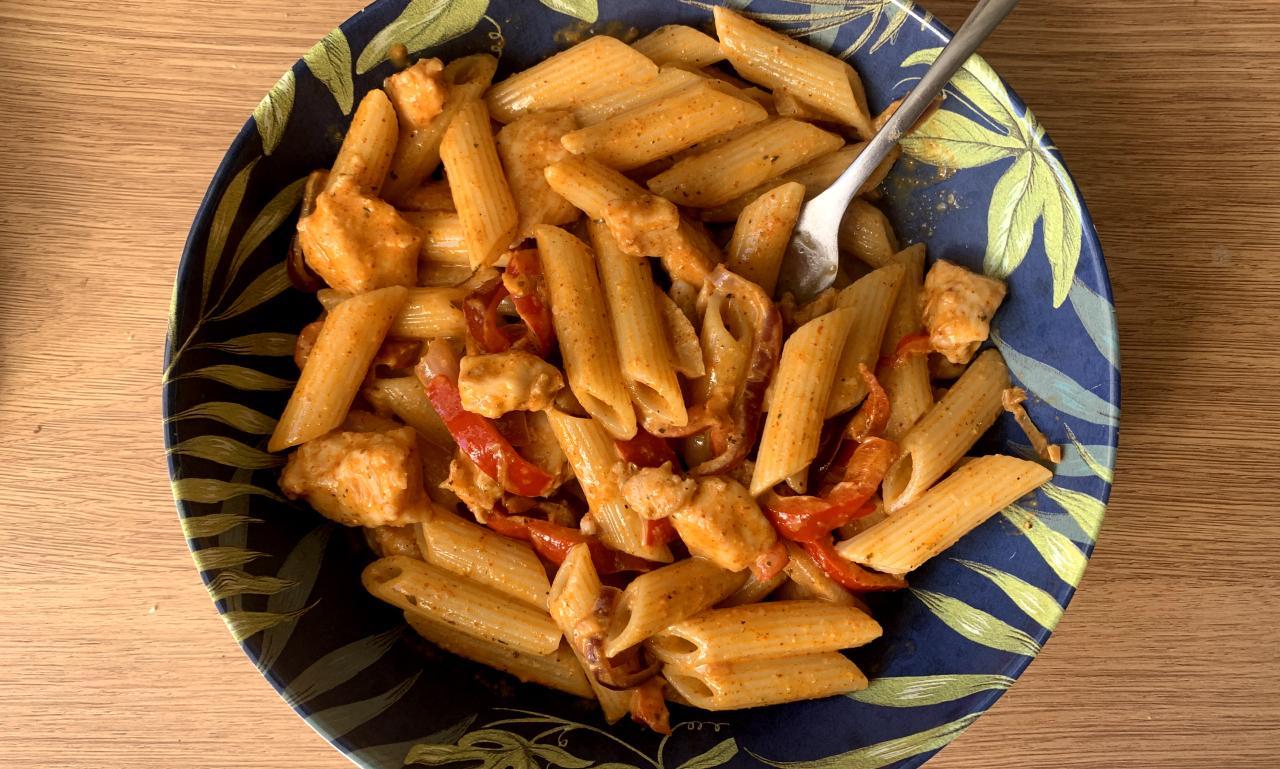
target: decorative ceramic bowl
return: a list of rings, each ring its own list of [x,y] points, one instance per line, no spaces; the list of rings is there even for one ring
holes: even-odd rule
[[[1104,514],[1117,438],[1119,386],[1115,324],[1102,254],[1087,212],[1055,148],[1026,106],[976,56],[953,81],[942,112],[909,139],[884,191],[888,213],[904,242],[927,241],[930,254],[1007,277],[1011,288],[992,335],[1015,377],[1031,394],[1030,415],[1067,452],[1050,485],[996,516],[911,577],[912,589],[876,598],[883,639],[854,653],[873,683],[854,695],[751,710],[711,713],[673,706],[673,734],[663,739],[627,721],[607,728],[591,703],[512,679],[436,650],[405,629],[400,614],[362,591],[359,571],[371,558],[360,536],[282,498],[277,489],[278,458],[264,447],[297,372],[291,358],[296,331],[315,314],[314,298],[291,290],[283,263],[306,173],[331,163],[358,99],[391,72],[386,50],[393,41],[447,59],[481,50],[501,54],[501,74],[528,66],[587,34],[644,32],[667,22],[709,27],[709,5],[686,0],[384,0],[359,13],[317,44],[280,79],[233,142],[196,216],[177,275],[164,380],[165,427],[173,486],[185,535],[211,595],[237,643],[299,715],[360,766],[382,768],[413,764],[491,769],[709,769],[716,766],[862,769],[917,766],[964,730],[1010,686],[1044,644],[1080,579]],[[905,93],[950,36],[926,11],[890,0],[737,0],[729,3],[762,21],[851,60],[861,74],[874,112]],[[1020,431],[1005,416],[984,442],[987,449],[1027,455]]]

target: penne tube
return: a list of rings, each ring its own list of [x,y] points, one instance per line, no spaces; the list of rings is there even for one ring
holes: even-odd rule
[[[440,448],[452,448],[454,444],[452,436],[428,400],[421,384],[415,376],[376,378],[364,389],[364,396],[379,410],[392,412],[398,419],[416,430],[425,439]]]
[[[620,363],[620,369],[633,403],[648,421],[681,427],[689,422],[683,395],[666,340],[664,324],[659,311],[651,269],[647,259],[622,253],[604,223],[592,219],[587,226],[596,255]]]
[[[268,450],[274,452],[295,446],[331,431],[342,423],[367,373],[371,363],[405,301],[409,290],[397,285],[354,296],[335,307],[325,320],[297,383],[268,443]]]
[[[688,317],[672,298],[655,285],[655,292],[666,338],[672,357],[672,363],[678,373],[690,379],[705,375],[705,364],[703,360],[701,346],[697,333]]]
[[[549,604],[551,616],[562,630],[573,652],[583,668],[590,669],[582,650],[573,641],[580,624],[592,617],[603,596],[603,587],[591,559],[588,547],[579,545],[572,548],[557,572],[551,588]],[[630,708],[631,690],[619,690],[606,687],[599,683],[593,675],[587,674],[589,684],[594,691],[607,722],[614,723],[624,716]]]
[[[632,44],[633,48],[646,56],[658,65],[677,64],[695,68],[703,68],[724,60],[725,56],[718,41],[714,38],[689,26],[681,25],[665,25],[644,36]]]
[[[636,434],[636,416],[620,368],[616,343],[609,324],[609,318],[592,254],[585,244],[562,229],[540,224],[535,231],[549,295],[553,323],[560,345],[567,380],[578,401],[616,439],[629,439]]]
[[[886,473],[882,488],[884,503],[891,513],[921,497],[930,486],[956,463],[992,425],[1002,411],[1002,391],[1010,386],[1009,373],[1000,353],[995,350],[987,350],[978,356],[949,390],[903,437],[900,443],[901,453]]]
[[[419,253],[419,268],[427,264],[464,266],[470,271],[470,255],[464,226],[458,213],[444,210],[401,212],[401,216],[419,231],[421,238],[421,249]]]
[[[906,574],[945,550],[992,515],[1051,479],[1052,472],[1037,463],[1008,456],[992,455],[977,458],[965,464],[935,486],[879,523],[838,544],[836,549],[842,557],[889,574]]]
[[[462,224],[472,269],[492,265],[511,245],[517,230],[519,215],[498,156],[487,110],[481,101],[471,101],[459,109],[445,134],[440,146],[440,154],[449,178],[455,206]]]
[[[768,295],[773,296],[779,271],[805,196],[805,188],[797,182],[788,182],[779,185],[744,207],[734,229],[727,251],[726,267],[759,285]]]
[[[842,62],[854,99],[856,109],[850,114],[847,122],[852,125],[857,135],[864,141],[869,141],[879,129],[878,118],[872,118],[866,96],[865,89],[860,76],[851,64],[847,62]]]
[[[612,201],[620,200],[637,201],[648,201],[652,196],[636,183],[619,172],[589,158],[571,156],[546,168],[545,177],[550,187],[587,215],[591,219],[601,220],[605,218],[607,206]]]
[[[851,254],[863,262],[875,268],[883,266],[899,251],[898,243],[886,215],[875,205],[859,198],[854,198],[842,219],[838,232],[838,244],[841,252]]]
[[[526,113],[571,108],[595,100],[612,93],[629,89],[657,76],[658,68],[650,59],[619,40],[606,36],[597,36],[578,44],[492,86],[485,97],[492,115],[500,123],[508,123]]]
[[[843,144],[843,140],[838,136],[803,122],[782,118],[765,123],[727,143],[678,162],[670,169],[650,179],[647,184],[651,191],[683,206],[710,208],[724,204],[762,184],[815,158],[832,152]]]
[[[635,169],[689,147],[708,138],[743,125],[763,121],[767,116],[765,110],[754,102],[724,93],[706,82],[699,82],[686,89],[652,101],[565,135],[562,140],[563,147],[574,154],[591,156],[611,167],[621,170]]]
[[[433,565],[403,556],[394,556],[375,561],[364,569],[362,581],[367,591],[379,599],[402,610],[443,622],[471,635],[505,644],[516,650],[531,654],[552,655],[560,646],[561,630],[546,612]]]
[[[454,287],[459,286],[472,276],[473,272],[468,265],[449,264],[430,262],[425,262],[419,264],[418,275],[418,285],[425,287]]]
[[[721,608],[731,607],[757,603],[768,597],[789,579],[784,571],[778,571],[777,573],[763,580],[750,573],[744,585],[717,605]]]
[[[572,416],[554,408],[546,411],[553,433],[576,477],[587,501],[592,519],[599,529],[599,537],[608,547],[653,561],[669,562],[673,559],[670,550],[666,545],[648,545],[644,543],[645,522],[624,500],[620,486],[621,478],[617,468],[621,461],[613,439],[597,420]]]
[[[396,112],[386,93],[379,89],[373,89],[361,100],[332,167],[325,190],[332,192],[344,177],[353,178],[357,188],[377,196],[382,187],[390,169],[399,133]]]
[[[839,364],[824,417],[828,418],[851,409],[858,405],[866,395],[867,387],[858,370],[862,364],[874,371],[879,356],[884,331],[906,271],[902,265],[890,264],[871,273],[842,290],[837,297],[835,306],[854,310],[856,317]]]
[[[465,331],[465,319],[457,304],[466,296],[463,289],[447,287],[422,287],[407,290],[406,298],[388,333],[390,337],[413,339],[425,339],[443,337],[461,337]],[[350,295],[330,289],[323,289],[316,294],[319,300],[328,311],[349,300]]]
[[[918,354],[905,357],[879,372],[879,381],[889,397],[890,413],[884,436],[898,442],[911,426],[932,407],[934,402],[928,367],[928,355]],[[925,245],[919,244],[909,247],[893,257],[890,262],[904,265],[905,272],[901,288],[887,324],[880,355],[892,358],[903,338],[923,332],[920,312],[925,253]]]
[[[646,649],[665,663],[687,667],[741,660],[786,657],[832,651],[862,646],[883,634],[880,625],[866,613],[854,607],[829,602],[808,600],[804,601],[775,601],[708,610],[676,623],[656,634],[646,642]]]
[[[745,583],[748,572],[729,572],[701,558],[692,557],[638,576],[624,590],[615,609],[605,648],[606,656],[613,657],[672,625],[710,608],[733,593]]]
[[[819,110],[810,106],[785,88],[773,92],[775,108],[779,116],[808,121],[822,121],[828,119],[826,115]]]
[[[708,710],[729,710],[780,704],[795,701],[815,699],[856,691],[867,687],[867,680],[855,664],[837,652],[823,653],[780,658],[747,660],[713,664],[694,668],[666,665],[663,673],[675,696],[693,706]]]
[[[760,496],[780,482],[806,470],[817,454],[826,406],[852,329],[859,315],[853,308],[838,308],[801,326],[786,340],[772,385],[772,395],[750,486],[751,495]]]
[[[860,111],[846,70],[847,64],[839,59],[793,39],[787,35],[767,28],[724,7],[717,7],[713,10],[720,46],[729,62],[743,78],[772,90],[784,90],[832,120],[849,125],[856,125]]]
[[[533,228],[539,224],[563,225],[578,219],[579,212],[570,202],[549,187],[545,177],[545,168],[571,154],[561,144],[563,138],[575,129],[577,124],[572,115],[566,111],[530,113],[506,125],[497,132],[497,148],[520,216],[515,240],[522,241],[533,236]]]
[[[613,92],[580,104],[573,109],[573,114],[579,125],[585,127],[594,125],[613,116],[681,91],[706,79],[700,75],[677,67],[662,67],[656,77],[629,88]]]
[[[401,215],[405,216],[406,212],[455,211],[451,192],[447,180],[432,180],[424,183],[400,197],[397,202]]]
[[[427,562],[545,611],[550,584],[541,561],[529,545],[503,536],[444,509],[437,509],[429,520],[419,525],[426,548],[422,553]]]
[[[839,605],[855,607],[869,615],[869,610],[865,604],[848,590],[836,582],[819,567],[803,548],[793,542],[787,541],[786,546],[789,558],[784,570],[789,579],[779,590],[779,597],[786,599],[806,599],[817,600]]]
[[[595,695],[579,662],[564,642],[551,655],[536,655],[516,650],[501,642],[488,640],[469,635],[442,621],[431,617],[406,611],[404,615],[406,621],[419,636],[448,652],[464,658],[513,675],[523,682],[537,684],[581,697],[594,699]]]
[[[440,165],[440,145],[446,131],[459,110],[469,102],[480,98],[491,82],[497,65],[496,58],[488,54],[476,54],[454,60],[445,66],[443,72],[446,94],[441,112],[428,122],[402,132],[396,148],[382,196],[402,208],[411,208],[406,204],[409,197]]]

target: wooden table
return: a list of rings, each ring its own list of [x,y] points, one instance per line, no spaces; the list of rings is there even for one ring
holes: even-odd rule
[[[0,3],[0,460],[0,763],[15,767],[256,768],[345,766],[345,761],[299,721],[243,658],[210,605],[179,535],[165,474],[160,425],[160,367],[170,286],[185,235],[211,174],[238,127],[285,67],[357,6],[351,2],[50,1]],[[1096,554],[1075,601],[1045,651],[1011,692],[931,767],[1273,767],[1280,758],[1280,514],[1274,446],[1280,438],[1280,361],[1275,332],[1280,315],[1280,85],[1272,53],[1280,24],[1273,1],[1244,0],[1222,7],[1186,0],[1151,5],[1122,0],[1025,2],[987,46],[986,54],[1052,130],[1089,202],[1108,254],[1119,312],[1124,378],[1124,427],[1115,494]],[[932,10],[955,26],[969,2],[938,0]]]

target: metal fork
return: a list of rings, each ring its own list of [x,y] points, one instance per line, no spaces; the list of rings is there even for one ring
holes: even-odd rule
[[[980,0],[959,30],[910,93],[858,156],[830,187],[805,204],[797,221],[779,276],[778,294],[790,292],[801,302],[807,301],[834,283],[839,263],[837,235],[840,222],[851,200],[904,134],[914,125],[952,76],[1017,4],[1018,0]]]

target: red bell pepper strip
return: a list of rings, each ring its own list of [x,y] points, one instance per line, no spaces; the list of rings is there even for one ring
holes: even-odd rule
[[[882,438],[870,438],[857,447],[841,481],[835,484],[825,497],[807,496],[782,497],[771,491],[762,498],[762,507],[780,534],[785,538],[802,543],[814,541],[854,519],[869,514],[874,508],[866,506],[876,491],[885,473],[897,454],[897,444]]]
[[[522,496],[534,497],[546,494],[555,481],[547,472],[522,457],[499,431],[491,420],[463,409],[457,382],[457,360],[451,348],[444,341],[436,340],[429,345],[427,352],[416,366],[415,371],[431,403],[462,451],[486,474],[502,483],[507,490]]]
[[[801,543],[802,547],[827,576],[851,591],[860,592],[896,590],[907,586],[906,581],[901,577],[866,569],[840,556],[836,551],[830,536],[815,541]]]
[[[880,359],[877,364],[878,369],[896,368],[901,365],[911,356],[928,354],[930,350],[930,335],[922,332],[903,336],[899,341],[892,355]]]
[[[555,333],[550,310],[548,295],[537,249],[523,249],[511,252],[503,279],[503,283],[510,293],[515,310],[527,327],[529,341],[535,353],[544,357],[550,352],[555,340]]]
[[[587,544],[595,568],[601,574],[610,574],[625,571],[649,571],[654,567],[649,561],[610,549],[601,542],[577,529],[563,526],[541,519],[524,516],[506,515],[496,512],[489,515],[485,524],[498,533],[514,539],[529,541],[537,553],[546,560],[558,565],[562,564],[572,548],[580,544]]]
[[[669,518],[662,518],[658,519],[648,519],[644,521],[644,527],[642,531],[642,544],[646,546],[659,546],[671,543],[677,539],[678,535]]]
[[[749,567],[753,576],[761,582],[766,582],[779,574],[786,566],[790,559],[785,543],[781,540],[777,540],[774,544],[757,558]]]
[[[882,436],[887,426],[891,408],[888,396],[876,377],[865,364],[859,364],[859,373],[867,387],[869,393],[851,419],[844,432],[844,437],[852,441],[860,443],[868,438]]]
[[[463,300],[463,312],[469,336],[482,353],[497,353],[506,351],[513,345],[513,335],[500,322],[498,309],[501,302],[509,294],[500,277],[496,276],[482,284]]]

